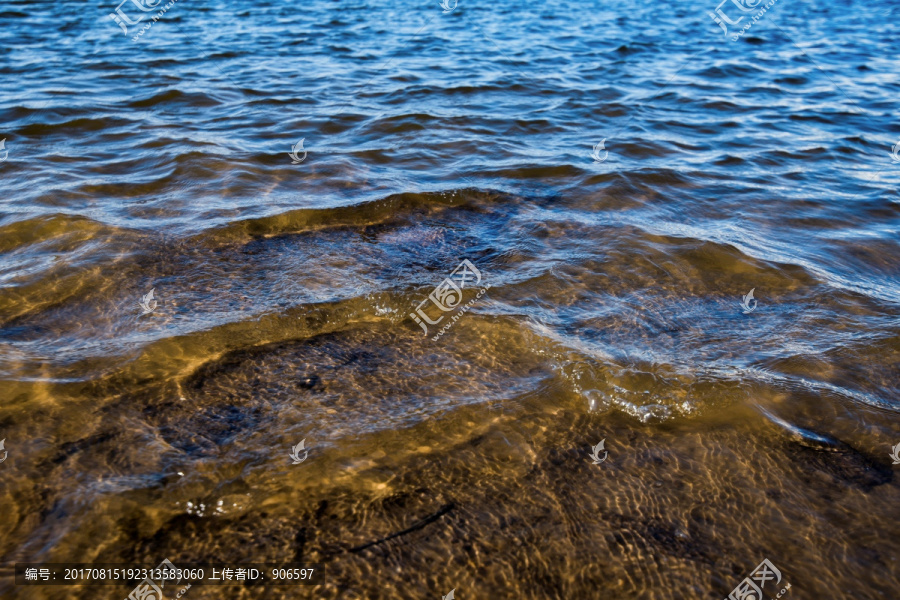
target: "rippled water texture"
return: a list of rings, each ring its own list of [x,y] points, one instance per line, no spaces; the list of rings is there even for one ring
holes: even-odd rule
[[[0,597],[14,599],[122,599],[130,587],[21,587],[11,577],[14,562],[298,562],[319,564],[325,583],[312,587],[192,587],[185,599],[376,598],[536,599],[722,600],[767,557],[792,587],[782,598],[900,599],[900,483],[890,448],[900,443],[900,159],[898,31],[899,6],[889,1],[779,0],[742,11],[735,2],[528,2],[464,0],[447,13],[438,2],[167,0],[126,33],[110,18],[117,3],[6,0],[0,11],[0,434],[9,457],[0,464]],[[459,309],[444,313],[427,298],[466,258],[472,265]],[[424,300],[424,315],[441,322],[424,332],[411,315]],[[295,466],[288,453],[303,439],[309,457]],[[718,8],[730,19],[727,36],[710,15]],[[589,451],[603,440],[607,459],[594,465]],[[131,1],[119,7],[133,21],[141,13]]]

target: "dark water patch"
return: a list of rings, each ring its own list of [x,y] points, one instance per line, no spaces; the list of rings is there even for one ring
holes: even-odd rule
[[[414,422],[461,402],[486,402],[527,385],[526,380],[516,384],[512,376],[525,370],[533,382],[551,375],[535,357],[516,355],[494,347],[483,355],[494,357],[480,366],[471,362],[473,349],[434,347],[432,341],[405,328],[380,327],[379,331],[353,330],[316,336],[307,340],[290,341],[234,352],[201,368],[183,383],[185,399],[144,409],[150,420],[154,414],[164,415],[165,425],[180,428],[165,436],[175,445],[179,436],[192,441],[199,435],[220,446],[233,440],[242,432],[257,431],[279,426],[278,416],[289,407],[302,413],[291,417],[291,427],[314,423],[320,436],[333,437],[396,425],[398,420]],[[442,375],[419,374],[420,365],[427,363],[438,369]],[[473,388],[468,378],[478,381]]]
[[[179,106],[190,107],[198,106],[203,107],[217,106],[221,103],[208,94],[195,92],[185,92],[178,89],[170,89],[139,100],[135,100],[129,103],[130,108],[145,109],[157,107],[161,107],[174,108]]]
[[[813,445],[795,443],[787,445],[787,452],[810,481],[818,475],[823,474],[842,486],[858,488],[866,492],[883,485],[893,482],[893,471],[885,460],[877,460],[840,442],[819,448]]]
[[[44,136],[62,133],[71,134],[75,133],[88,134],[86,133],[108,130],[113,128],[131,125],[131,122],[123,119],[107,117],[105,118],[79,118],[68,121],[57,123],[32,123],[19,130],[18,134],[24,136]]]
[[[86,438],[76,441],[63,443],[60,447],[60,452],[49,461],[55,464],[59,464],[65,461],[73,455],[86,449],[103,444],[116,438],[116,434],[108,432],[90,436]]]

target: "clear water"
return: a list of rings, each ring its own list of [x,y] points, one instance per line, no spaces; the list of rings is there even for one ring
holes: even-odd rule
[[[463,1],[449,14],[433,3],[177,1],[134,42],[109,17],[116,4],[6,1],[0,7],[0,134],[8,154],[0,168],[0,432],[9,456],[0,466],[0,595],[4,598],[123,598],[130,587],[16,587],[10,575],[14,562],[306,562],[320,564],[328,579],[319,587],[191,588],[186,598],[439,598],[455,588],[456,598],[722,599],[766,557],[793,586],[785,598],[897,598],[900,594],[899,488],[890,448],[900,443],[900,165],[890,154],[899,140],[898,7],[889,2],[779,0],[735,42],[708,15],[717,3]],[[435,341],[409,315],[465,258],[491,287]],[[755,15],[727,5],[733,35]],[[303,439],[309,459],[292,466],[289,451]],[[594,466],[589,450],[603,439],[608,459]],[[147,315],[138,303],[152,289],[156,306]]]

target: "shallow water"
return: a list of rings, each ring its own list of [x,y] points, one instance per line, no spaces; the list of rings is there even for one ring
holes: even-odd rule
[[[766,557],[793,586],[784,598],[900,598],[900,483],[889,453],[900,441],[900,165],[890,154],[898,140],[897,7],[889,3],[778,1],[736,42],[708,17],[718,4],[464,2],[447,14],[438,3],[178,1],[135,42],[107,17],[117,6],[59,2],[6,2],[0,11],[0,120],[7,157],[0,166],[0,436],[9,455],[0,465],[0,595],[4,598],[124,598],[131,587],[15,587],[10,573],[14,562],[302,562],[319,564],[327,580],[317,587],[191,587],[185,598],[439,598],[523,598],[722,599]],[[462,290],[465,314],[428,308],[429,319],[444,319],[425,334],[410,315],[467,258],[481,277]],[[303,439],[309,458],[294,466],[288,452]],[[603,439],[608,458],[592,465],[590,450]]]

